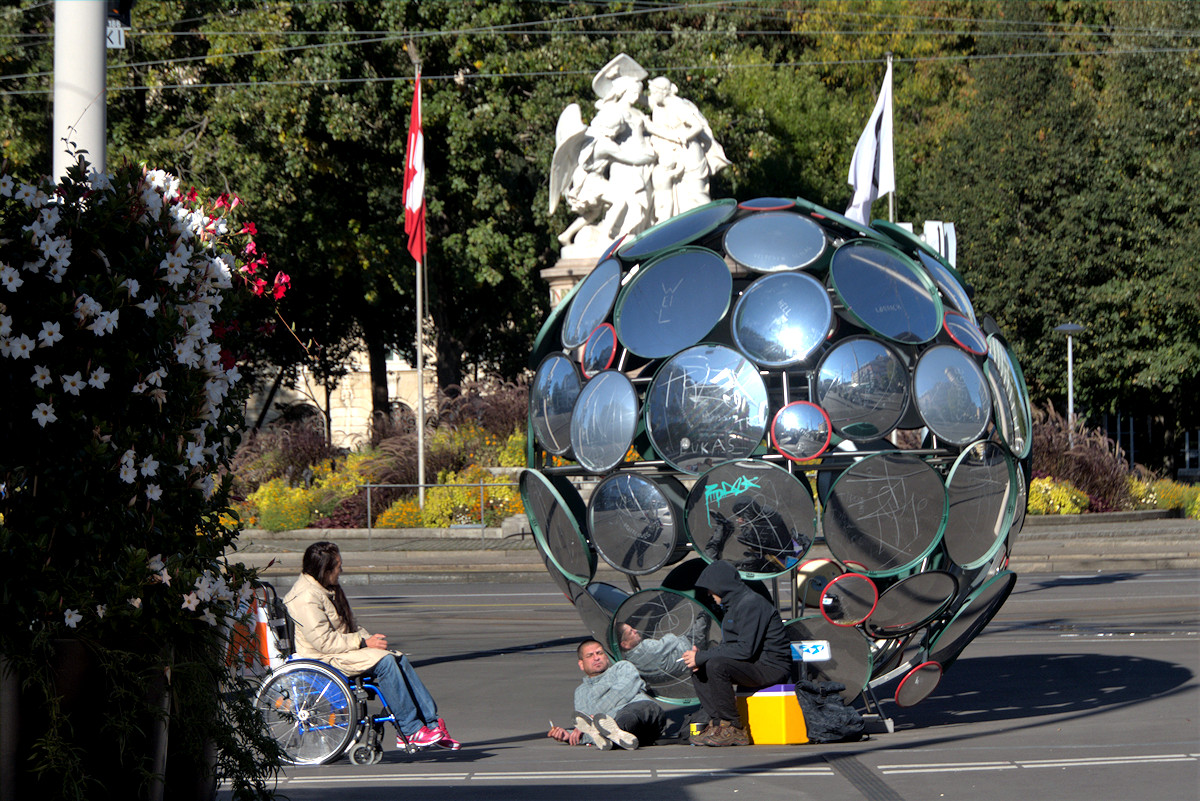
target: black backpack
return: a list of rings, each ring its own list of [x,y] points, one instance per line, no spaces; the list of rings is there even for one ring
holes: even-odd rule
[[[801,679],[795,685],[797,698],[803,713],[809,742],[815,743],[855,742],[864,736],[865,723],[858,710],[846,704],[840,694],[846,689],[843,684],[835,682],[817,682]]]

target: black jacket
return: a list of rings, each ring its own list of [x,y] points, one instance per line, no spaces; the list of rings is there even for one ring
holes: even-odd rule
[[[735,567],[727,561],[716,561],[704,568],[695,585],[721,597],[726,610],[722,622],[722,643],[696,653],[696,663],[698,667],[716,656],[768,666],[789,669],[791,664],[790,640],[776,609],[769,601],[749,588],[741,579]]]

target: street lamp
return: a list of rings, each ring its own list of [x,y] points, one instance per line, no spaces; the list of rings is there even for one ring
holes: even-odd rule
[[[1068,403],[1068,435],[1069,447],[1073,448],[1074,413],[1073,392],[1073,336],[1080,333],[1085,329],[1079,324],[1067,323],[1053,328],[1054,332],[1066,335],[1068,344],[1067,357]]]

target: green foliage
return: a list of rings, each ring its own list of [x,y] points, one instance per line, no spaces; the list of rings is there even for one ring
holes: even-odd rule
[[[1029,489],[1028,513],[1034,515],[1057,514],[1079,514],[1088,510],[1088,496],[1066,482],[1046,477],[1032,479]]]

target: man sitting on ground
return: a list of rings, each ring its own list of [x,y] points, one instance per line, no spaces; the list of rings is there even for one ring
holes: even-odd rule
[[[599,641],[588,639],[577,648],[578,664],[585,677],[575,692],[575,728],[569,731],[559,726],[552,726],[547,735],[553,739],[573,745],[589,743],[603,750],[611,749],[614,744],[629,750],[653,743],[662,733],[665,722],[663,710],[646,692],[644,681],[633,664],[625,661],[612,663]]]

